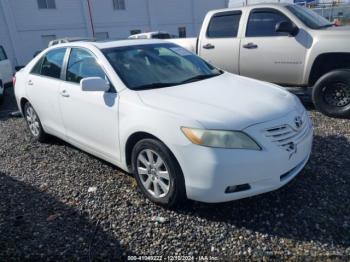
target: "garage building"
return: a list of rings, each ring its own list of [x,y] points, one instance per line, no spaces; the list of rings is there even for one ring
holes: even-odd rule
[[[134,33],[162,30],[181,37],[195,36],[199,31],[203,19],[208,10],[228,7],[228,0],[102,0],[0,0],[0,45],[4,46],[9,57],[14,65],[24,65],[31,59],[36,51],[44,49],[51,40],[64,37],[92,37],[94,33],[97,39],[123,39]]]

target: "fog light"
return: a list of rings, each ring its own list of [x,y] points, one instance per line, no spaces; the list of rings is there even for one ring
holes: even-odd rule
[[[225,191],[225,193],[232,193],[239,192],[243,191],[248,190],[251,188],[249,184],[241,184],[243,185],[228,186]]]

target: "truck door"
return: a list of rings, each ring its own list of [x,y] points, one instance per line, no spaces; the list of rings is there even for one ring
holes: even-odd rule
[[[241,15],[241,11],[226,11],[217,13],[211,17],[206,32],[202,31],[200,37],[199,36],[198,51],[200,56],[210,63],[224,70],[234,73],[238,73],[240,40],[237,36]]]
[[[246,76],[262,80],[279,84],[294,85],[301,84],[302,80],[304,64],[306,53],[308,47],[306,42],[301,40],[300,34],[294,37],[284,33],[280,33],[275,31],[276,24],[282,21],[290,21],[290,19],[278,10],[270,8],[257,8],[251,10],[248,20],[245,35],[241,42],[240,53],[240,74]]]

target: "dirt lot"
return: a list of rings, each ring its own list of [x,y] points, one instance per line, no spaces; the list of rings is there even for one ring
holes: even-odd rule
[[[81,151],[55,138],[44,144],[32,142],[23,119],[7,117],[8,112],[16,108],[11,89],[6,89],[5,104],[0,105],[0,261],[23,260],[53,260],[59,258],[63,260],[113,260],[125,259],[129,255],[163,255],[163,259],[169,259],[168,255],[212,256],[220,260],[231,260],[239,258],[302,260],[310,256],[314,259],[350,260],[350,120],[331,119],[311,110],[315,131],[315,137],[312,157],[303,172],[289,184],[280,190],[251,198],[223,204],[211,205],[191,202],[174,210],[168,210],[155,205],[144,199],[136,188],[134,179],[113,166]],[[88,192],[89,187],[97,187],[96,192]]]

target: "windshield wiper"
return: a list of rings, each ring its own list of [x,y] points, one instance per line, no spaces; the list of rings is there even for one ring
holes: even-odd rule
[[[219,74],[200,75],[195,76],[180,82],[174,83],[161,83],[163,82],[156,83],[152,83],[134,87],[131,89],[136,90],[141,90],[154,89],[168,87],[193,82],[210,78],[220,75],[222,73],[217,73]]]
[[[131,88],[134,90],[142,90],[153,89],[167,87],[172,86],[178,84],[176,83],[164,83],[158,82],[160,83],[154,83],[138,86]]]
[[[320,29],[334,26],[334,24],[328,24],[320,26],[317,28]]]
[[[214,77],[220,75],[220,73],[216,74],[202,75],[198,75],[185,80],[179,83],[179,84],[183,84],[193,82],[200,80],[202,80]]]

